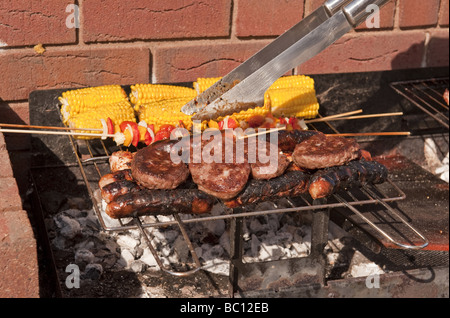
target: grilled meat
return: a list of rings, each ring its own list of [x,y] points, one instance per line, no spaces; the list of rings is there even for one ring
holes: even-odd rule
[[[172,146],[176,143],[176,141],[168,140],[163,140],[154,143],[142,149],[138,150],[133,159],[131,166],[132,175],[138,184],[149,189],[174,189],[184,182],[185,182],[189,175],[189,170],[186,164],[182,162],[175,163],[171,157]]]
[[[308,190],[312,198],[315,199],[326,197],[339,190],[354,187],[360,187],[366,184],[377,184],[385,182],[389,173],[385,166],[375,161],[356,160],[350,162],[346,165],[320,170],[313,174],[309,183]]]
[[[353,139],[349,139],[337,136],[327,136],[321,133],[317,133],[317,134],[297,144],[293,153],[293,161],[299,166],[308,169],[319,169],[346,164],[352,160],[357,159],[360,155],[360,148],[357,142]]]
[[[121,195],[128,193],[137,192],[141,190],[142,189],[136,182],[128,180],[120,180],[108,184],[102,187],[101,190],[101,195],[104,200],[108,203],[112,202],[115,198]]]
[[[125,169],[123,170],[118,170],[118,171],[107,174],[101,177],[99,181],[99,186],[101,190],[103,188],[107,185],[118,181],[125,180],[133,181],[133,178],[130,169]]]
[[[211,136],[209,140],[204,140],[200,143],[193,143],[193,148],[189,168],[193,181],[197,184],[198,188],[203,191],[218,198],[226,200],[234,197],[244,188],[247,183],[251,170],[250,166],[245,156],[242,156],[242,162],[238,162],[235,151],[235,137],[221,132],[222,143],[218,145],[216,150],[213,146],[215,136]],[[227,149],[227,145],[234,145],[230,155],[229,149]],[[196,147],[201,147],[201,159],[196,155],[200,152]],[[215,153],[217,149],[221,152],[219,154]]]
[[[209,212],[217,199],[203,192],[196,189],[176,189],[171,191],[163,190],[154,190],[142,189],[141,191],[124,194],[117,197],[111,202],[107,206],[105,211],[107,215],[114,219],[126,217],[149,215],[164,215],[176,213],[201,214]]]
[[[270,142],[264,141],[262,142],[257,139],[256,138],[255,147],[248,150],[248,141],[246,142],[247,148],[246,154],[251,167],[251,174],[254,179],[270,179],[275,178],[283,174],[286,170],[290,163],[289,159],[287,157],[283,152],[279,151],[277,146],[274,147]],[[261,154],[266,158],[261,158]],[[254,158],[251,158],[252,152]]]
[[[224,202],[228,207],[233,208],[246,205],[284,197],[294,197],[306,192],[309,179],[309,175],[301,171],[289,171],[278,177],[268,180],[258,180],[256,179],[250,180],[244,190],[235,198]]]
[[[132,153],[128,151],[117,151],[113,153],[112,153],[109,159],[110,166],[111,172],[113,172],[121,170],[130,169],[131,167],[131,163],[133,159],[135,153]]]
[[[290,153],[294,151],[296,145],[302,142],[315,135],[320,133],[316,131],[304,130],[293,130],[289,131],[283,130],[278,132],[278,144],[279,150],[286,153],[286,152]]]

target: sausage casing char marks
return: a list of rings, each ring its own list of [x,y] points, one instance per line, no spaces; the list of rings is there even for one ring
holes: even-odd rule
[[[209,212],[216,201],[215,198],[197,189],[156,190],[143,189],[137,192],[132,192],[119,196],[113,201],[108,204],[105,211],[109,216],[116,219],[118,218],[156,214],[160,215],[177,213],[200,214]]]
[[[253,204],[269,200],[278,199],[284,197],[294,197],[306,192],[309,179],[309,175],[301,171],[289,171],[278,177],[267,180],[262,180],[254,179],[250,180],[242,192],[236,197],[223,203],[230,208],[233,208],[250,204]]]
[[[132,174],[130,169],[123,169],[125,170],[121,170],[113,172],[109,174],[107,174],[101,177],[99,181],[99,185],[100,189],[104,188],[106,185],[119,181],[123,180],[134,181]]]
[[[252,169],[248,162],[240,163],[233,162],[216,164],[201,162],[196,165],[191,162],[193,169],[188,169],[198,176],[205,178],[210,184],[198,182],[198,178],[193,178],[195,186],[186,189],[185,185],[190,182],[182,182],[188,177],[183,174],[181,178],[175,177],[169,182],[172,188],[175,180],[179,185],[171,190],[157,189],[147,189],[137,182],[129,169],[117,171],[102,177],[99,183],[104,198],[107,203],[106,213],[114,218],[126,217],[136,215],[182,213],[199,214],[209,212],[215,202],[219,199],[227,206],[232,208],[284,197],[294,197],[307,192],[315,199],[328,196],[340,189],[372,183],[383,183],[387,177],[387,169],[376,161],[353,160],[346,164],[318,170],[305,170],[294,164],[282,168],[283,172],[264,179],[260,179],[253,177],[248,180]],[[322,133],[303,131],[291,131],[283,133],[279,138],[279,144],[284,146],[285,151],[291,151],[295,149],[293,141],[305,142]],[[162,162],[157,155],[153,163],[164,162],[170,153],[166,147]],[[171,143],[158,143],[157,150]],[[370,156],[362,156],[360,151],[360,156],[364,158],[370,158]]]
[[[365,159],[352,161],[346,165],[333,167],[318,171],[312,175],[309,183],[308,190],[313,199],[324,198],[341,189],[364,186],[366,184],[379,184],[385,182],[388,176],[388,171],[385,166],[375,161],[367,161]]]

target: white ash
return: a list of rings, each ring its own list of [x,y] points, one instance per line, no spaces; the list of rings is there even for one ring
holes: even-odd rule
[[[84,279],[99,279],[104,271],[127,270],[138,273],[148,271],[161,271],[158,263],[148,247],[146,240],[138,229],[115,232],[107,232],[101,227],[94,210],[70,209],[58,212],[51,220],[46,220],[47,225],[51,226],[53,233],[52,243],[56,249],[73,252],[73,263],[78,264],[83,272],[81,276]],[[243,225],[243,261],[248,263],[309,256],[311,248],[311,211],[297,213],[277,213],[245,218]],[[185,227],[203,269],[216,274],[229,275],[230,243],[229,222],[224,220],[185,223]],[[164,267],[172,270],[177,267],[188,268],[194,266],[193,257],[177,225],[153,226],[144,228]],[[328,245],[325,250],[328,261],[333,266],[339,264],[339,241],[343,233],[330,226]],[[143,224],[159,222],[173,221],[173,216],[146,216],[141,218]],[[103,221],[109,226],[119,226],[118,221],[110,218],[101,210]],[[222,205],[215,205],[210,215],[220,215],[224,213]],[[256,207],[257,210],[267,210],[275,208],[273,203],[265,203]],[[356,267],[352,275],[359,275],[365,271]],[[181,219],[186,221],[195,217],[190,215],[181,215]],[[278,208],[289,207],[287,202],[278,204]],[[124,220],[125,224],[134,222],[132,218]],[[366,267],[366,272],[371,272],[373,268]]]

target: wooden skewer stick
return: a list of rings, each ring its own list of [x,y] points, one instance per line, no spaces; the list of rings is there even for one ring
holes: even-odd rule
[[[238,139],[243,139],[247,138],[264,134],[266,134],[277,131],[284,130],[287,128],[284,126],[282,127],[280,127],[267,130],[255,133],[252,134],[239,136]]]
[[[317,122],[326,121],[330,119],[344,117],[353,115],[364,112],[360,109],[360,110],[353,111],[339,114],[328,116],[320,118],[313,119],[305,121],[306,124],[311,123]]]
[[[46,126],[27,125],[13,124],[6,124],[0,123],[0,127],[20,128],[40,129],[57,130],[75,130],[94,131],[103,131],[103,129],[97,128],[76,128],[66,127]]]
[[[65,135],[80,136],[101,137],[115,137],[115,135],[111,134],[107,134],[85,133],[61,132],[57,131],[32,130],[9,129],[0,129],[0,132],[11,133],[17,133],[34,134],[55,135]]]
[[[329,136],[337,136],[346,137],[365,136],[408,136],[412,134],[409,132],[369,132],[367,133],[346,133],[328,134],[325,135]]]
[[[371,114],[367,115],[351,116],[346,117],[326,118],[321,118],[320,122],[321,121],[332,121],[345,120],[362,119],[369,118],[382,117],[401,116],[403,115],[403,112],[393,112],[395,113],[391,113]],[[305,123],[309,124],[309,121],[305,121]],[[320,120],[318,120],[314,122],[318,122]]]

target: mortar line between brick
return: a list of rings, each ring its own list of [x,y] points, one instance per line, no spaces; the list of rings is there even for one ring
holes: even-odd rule
[[[400,31],[400,12],[399,7],[400,5],[398,0],[396,0],[394,10],[394,20],[393,31]]]
[[[232,0],[231,2],[230,23],[230,40],[236,40],[238,39],[236,34],[237,22],[237,10],[236,1]]]

